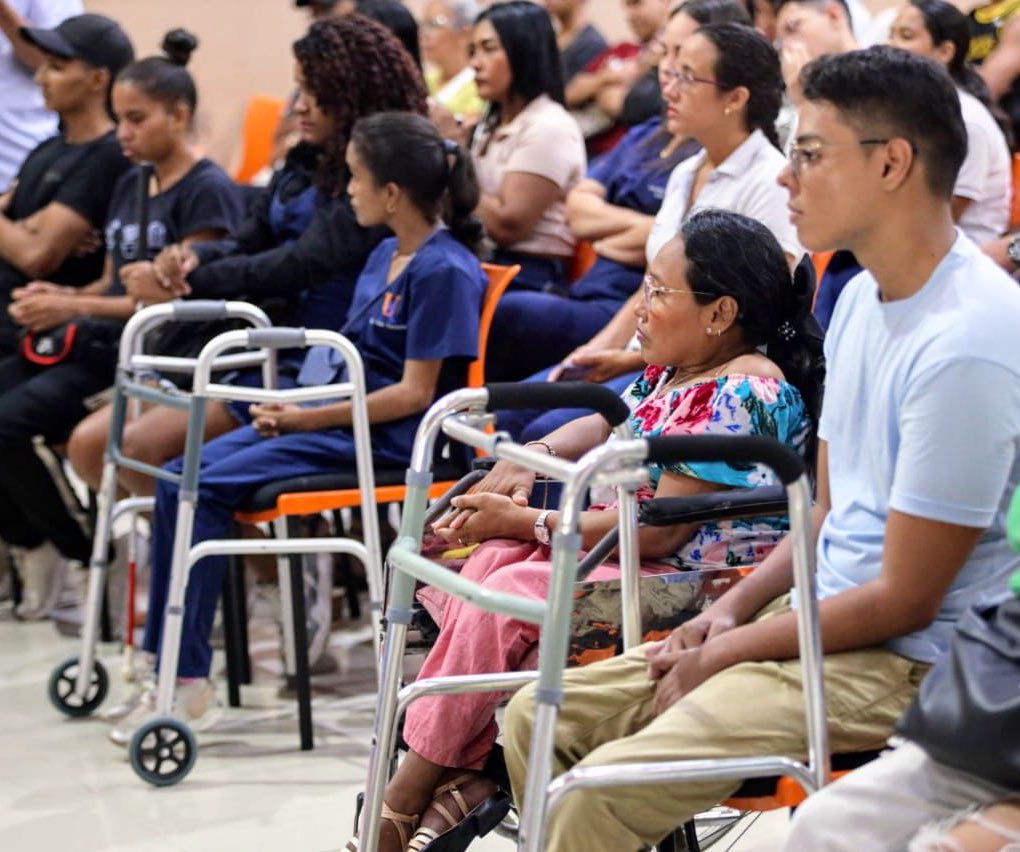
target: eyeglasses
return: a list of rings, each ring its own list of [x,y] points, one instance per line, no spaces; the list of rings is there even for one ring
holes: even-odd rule
[[[696,76],[688,69],[676,71],[660,65],[660,74],[664,82],[663,89],[674,83],[682,87],[687,88],[696,83],[711,85],[721,90],[725,90],[731,87],[712,79],[703,78]]]
[[[642,288],[643,300],[646,307],[650,307],[656,300],[669,293],[689,293],[696,296],[718,297],[718,293],[711,293],[704,291],[696,291],[685,288],[681,288],[667,287],[656,284],[654,279],[650,274],[646,274],[642,281]]]
[[[789,161],[792,173],[799,176],[804,167],[818,164],[823,147],[836,147],[850,145],[866,146],[887,144],[891,140],[882,138],[871,138],[844,143],[816,140],[806,144],[795,143],[789,147]]]

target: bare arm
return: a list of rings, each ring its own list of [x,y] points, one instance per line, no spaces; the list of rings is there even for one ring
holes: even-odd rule
[[[44,59],[42,52],[22,38],[19,31],[21,27],[30,26],[29,22],[14,10],[6,0],[0,0],[0,29],[10,41],[15,55],[18,60],[28,71],[33,72],[39,68]]]
[[[605,200],[605,187],[597,181],[590,179],[585,179],[568,194],[566,200],[566,211],[568,223],[575,236],[580,239],[597,240],[622,233],[637,226],[645,226],[649,232],[655,218],[630,209],[612,204]]]
[[[593,246],[597,254],[608,259],[624,265],[639,268],[644,268],[646,259],[646,244],[652,227],[653,217],[647,217],[647,222],[637,222],[633,225],[617,233],[596,241]]]
[[[433,401],[442,364],[441,360],[406,360],[401,381],[370,393],[365,399],[370,423],[391,422],[424,411]],[[352,406],[347,400],[319,407],[305,408],[293,405],[257,404],[252,406],[253,426],[264,436],[297,431],[314,431],[352,425]]]
[[[1006,25],[1001,33],[998,45],[976,70],[985,82],[993,100],[998,100],[1007,92],[1020,71],[1020,19],[1014,17]]]
[[[953,195],[951,203],[951,210],[954,223],[959,221],[962,216],[972,202],[972,200],[963,196]]]
[[[505,175],[498,194],[483,195],[476,211],[488,233],[498,244],[506,246],[519,242],[529,237],[547,209],[562,198],[562,191],[555,183],[543,177],[523,172],[510,172]]]
[[[448,539],[464,543],[482,541],[498,537],[505,537],[528,541],[534,540],[534,524],[543,510],[516,504],[507,496],[487,492],[464,495],[453,499],[452,506],[461,512],[462,523],[437,530]],[[661,527],[643,527],[639,529],[639,552],[644,559],[658,559],[676,553],[701,525],[696,523]],[[592,547],[620,522],[617,509],[608,509],[604,511],[587,511],[582,514],[580,527],[583,545],[586,549]],[[681,497],[721,490],[725,487],[689,477],[665,473],[661,478],[656,493],[656,497]],[[550,531],[555,532],[559,525],[559,512],[552,512],[546,517]]]
[[[80,242],[92,229],[90,222],[81,214],[58,202],[53,202],[31,216],[19,221],[13,221],[0,216],[0,256],[32,278],[44,278],[57,270]]]

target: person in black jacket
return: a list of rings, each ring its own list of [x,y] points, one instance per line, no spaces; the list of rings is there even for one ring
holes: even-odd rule
[[[283,306],[274,316],[278,322],[338,330],[347,311],[356,281],[371,251],[387,232],[382,228],[362,228],[356,221],[347,192],[348,173],[344,158],[351,129],[358,118],[387,109],[426,113],[426,94],[418,70],[397,39],[381,25],[358,15],[317,21],[294,46],[300,92],[295,107],[303,140],[291,153],[266,194],[231,238],[189,247],[170,246],[154,261],[154,274],[130,292],[138,300],[150,304],[181,297],[244,299]],[[125,428],[124,453],[158,466],[182,453],[187,421],[174,409],[154,406]],[[91,416],[76,429],[69,444],[69,455],[76,472],[94,488],[99,484],[109,424],[108,407]],[[236,428],[246,412],[215,401],[207,414],[206,439]],[[149,477],[121,470],[121,484],[134,493],[152,493],[155,485]],[[236,376],[236,381],[258,381],[257,375]],[[281,384],[294,377],[284,374]]]

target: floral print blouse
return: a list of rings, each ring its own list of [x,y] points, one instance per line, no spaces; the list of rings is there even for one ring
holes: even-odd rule
[[[810,433],[811,422],[798,389],[778,379],[736,374],[705,380],[683,387],[666,388],[675,370],[651,365],[622,395],[631,409],[630,424],[636,436],[719,434],[771,436],[804,454]],[[680,569],[706,569],[758,565],[790,528],[785,517],[725,520],[703,524],[672,558],[662,560]],[[771,470],[763,465],[714,462],[682,462],[666,467],[669,472],[736,488],[772,485],[777,481]],[[653,497],[663,469],[652,465],[650,483],[637,492],[639,501]]]

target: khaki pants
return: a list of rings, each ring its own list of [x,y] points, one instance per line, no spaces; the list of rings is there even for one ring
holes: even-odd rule
[[[658,717],[653,717],[654,684],[647,679],[644,645],[611,660],[565,672],[565,698],[558,717],[553,758],[554,777],[574,766],[608,766],[638,762],[708,759],[775,754],[804,759],[807,753],[799,661],[741,663],[711,678]],[[740,786],[738,781],[714,781],[593,789],[573,792],[563,800],[549,826],[547,849],[557,852],[632,852],[655,843],[697,813],[725,799]],[[883,747],[895,722],[911,701],[928,667],[877,647],[825,657],[827,710],[832,749],[840,753]],[[534,685],[519,691],[507,708],[504,730],[506,760],[517,802],[521,804],[535,703]],[[766,606],[757,620],[789,609],[789,595]]]

